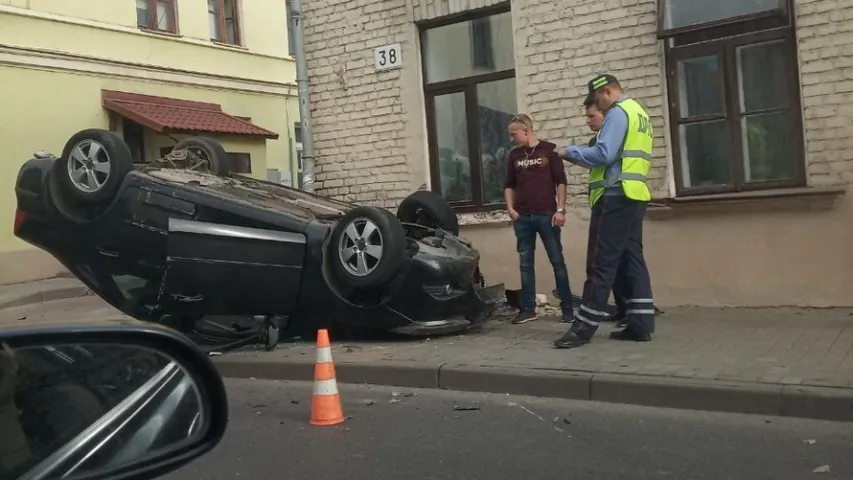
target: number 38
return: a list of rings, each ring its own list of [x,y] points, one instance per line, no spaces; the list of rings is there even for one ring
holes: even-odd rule
[[[397,54],[396,49],[393,48],[386,51],[379,51],[380,60],[379,62],[380,66],[384,66],[389,63],[393,65],[397,63]]]

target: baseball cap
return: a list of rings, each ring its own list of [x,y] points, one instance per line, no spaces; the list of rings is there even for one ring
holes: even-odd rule
[[[616,77],[610,74],[600,74],[593,78],[588,84],[588,90],[589,92],[586,101],[588,102],[593,100],[596,90],[605,86],[612,83],[619,83]]]

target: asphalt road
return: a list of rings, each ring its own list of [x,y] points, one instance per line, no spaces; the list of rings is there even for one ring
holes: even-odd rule
[[[416,480],[429,479],[487,480],[578,479],[615,480],[675,479],[680,480],[853,479],[853,424],[845,423],[660,409],[500,395],[341,385],[345,415],[352,416],[338,427],[313,427],[308,424],[311,384],[251,380],[227,380],[232,411],[227,435],[214,451],[164,478],[171,480],[213,480],[243,478],[255,480]]]

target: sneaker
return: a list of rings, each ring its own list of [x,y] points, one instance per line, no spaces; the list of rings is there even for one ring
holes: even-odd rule
[[[573,312],[563,312],[562,315],[561,319],[561,323],[571,324],[575,321],[574,318]]]
[[[516,315],[517,316],[513,319],[512,324],[518,325],[523,324],[536,320],[538,317],[535,312],[521,312]]]

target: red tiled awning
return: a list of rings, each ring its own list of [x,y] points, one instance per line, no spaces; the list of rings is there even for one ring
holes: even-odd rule
[[[276,139],[280,136],[276,133],[259,127],[250,122],[225,113],[219,104],[199,102],[107,90],[102,90],[103,107],[119,115],[160,133],[208,133],[253,136]]]

